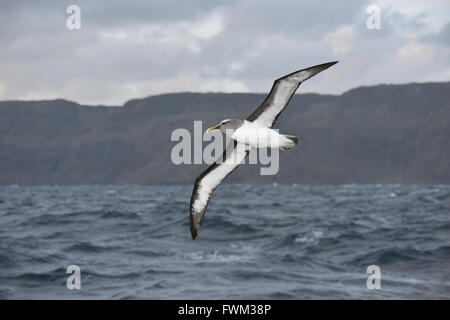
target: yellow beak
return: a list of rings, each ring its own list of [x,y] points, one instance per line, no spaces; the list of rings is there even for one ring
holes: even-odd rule
[[[220,130],[218,128],[220,125],[220,123],[215,126],[208,128],[206,132],[207,133],[214,131]]]

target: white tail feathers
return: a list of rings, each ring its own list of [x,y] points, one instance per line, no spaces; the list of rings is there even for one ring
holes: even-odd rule
[[[282,135],[290,141],[285,145],[284,145],[279,149],[285,152],[289,151],[290,150],[298,144],[298,137],[294,136],[286,135]]]

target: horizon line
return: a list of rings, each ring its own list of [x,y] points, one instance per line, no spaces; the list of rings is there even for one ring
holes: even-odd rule
[[[221,94],[226,95],[233,94],[235,95],[240,94],[242,95],[253,94],[257,95],[268,94],[270,90],[265,92],[240,92],[242,91],[234,92],[210,91],[185,91],[163,92],[146,96],[133,98],[126,100],[120,105],[96,103],[81,103],[76,101],[61,97],[38,99],[12,99],[0,100],[0,103],[13,102],[40,102],[63,101],[76,104],[80,106],[91,107],[110,107],[114,108],[123,107],[128,103],[132,101],[149,99],[149,98],[168,95],[187,94]],[[340,96],[358,89],[385,86],[398,86],[415,85],[438,84],[446,84],[450,83],[450,80],[446,81],[433,81],[419,82],[397,83],[381,83],[370,85],[362,85],[351,88],[339,94],[311,92],[298,92],[294,94],[295,96],[308,94],[309,95],[336,96]]]

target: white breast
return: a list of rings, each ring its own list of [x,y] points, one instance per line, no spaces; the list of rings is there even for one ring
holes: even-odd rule
[[[256,148],[277,148],[285,144],[287,139],[276,131],[272,129],[262,126],[256,124],[248,121],[245,121],[243,126],[236,130],[231,137],[235,140],[242,143],[249,145]]]

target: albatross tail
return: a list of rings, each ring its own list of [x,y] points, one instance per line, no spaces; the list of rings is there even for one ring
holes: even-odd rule
[[[285,145],[284,145],[279,149],[285,152],[289,151],[290,150],[298,144],[298,137],[289,135],[283,135],[283,137],[288,139],[290,141]]]

